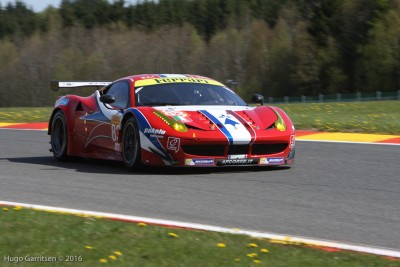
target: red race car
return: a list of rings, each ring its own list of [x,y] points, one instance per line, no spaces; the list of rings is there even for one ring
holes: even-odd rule
[[[276,107],[263,106],[263,96],[256,94],[252,100],[262,105],[250,106],[231,90],[217,81],[203,76],[175,74],[145,74],[126,77],[113,82],[71,82],[51,81],[51,88],[56,91],[60,88],[91,87],[100,88],[87,98],[75,95],[67,95],[58,98],[50,119],[48,133],[51,137],[51,149],[56,159],[64,160],[72,156],[85,157],[123,161],[127,168],[133,169],[141,164],[157,166],[180,166],[195,167],[241,165],[289,165],[294,162],[295,148],[295,131],[294,126],[285,112]]]

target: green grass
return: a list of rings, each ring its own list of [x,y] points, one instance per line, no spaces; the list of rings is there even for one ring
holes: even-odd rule
[[[19,123],[26,122],[45,122],[49,121],[53,107],[18,107],[16,108],[0,108],[0,122],[15,122]]]
[[[333,132],[350,132],[367,133],[390,134],[400,134],[400,101],[373,101],[371,102],[357,102],[335,103],[318,103],[296,104],[279,104],[274,105],[282,108],[290,117],[297,129],[324,131]]]
[[[26,209],[16,210],[11,207],[3,208],[0,211],[1,235],[0,240],[0,266],[16,266],[14,262],[6,262],[6,256],[11,258],[30,256],[57,257],[62,256],[65,261],[56,263],[30,262],[21,262],[18,266],[139,266],[186,266],[190,267],[223,266],[280,266],[313,267],[382,266],[400,267],[400,261],[395,261],[379,256],[348,252],[328,252],[305,246],[276,244],[264,239],[257,239],[242,235],[235,235],[210,232],[175,229],[149,225],[140,227],[138,224],[91,217],[84,217]],[[76,262],[65,262],[69,255]],[[219,243],[223,243],[226,247],[217,247]],[[249,247],[250,243],[256,244],[258,247]],[[101,259],[107,260],[107,264],[100,262]],[[265,248],[270,252],[260,252]],[[249,257],[251,253],[256,253],[254,257]]]
[[[272,104],[275,106],[281,107],[290,117],[294,123],[297,129],[336,132],[350,132],[367,133],[390,134],[400,135],[400,101],[372,101],[370,102],[323,103],[291,104]],[[0,108],[0,122],[48,122],[52,108],[48,107],[42,108]]]

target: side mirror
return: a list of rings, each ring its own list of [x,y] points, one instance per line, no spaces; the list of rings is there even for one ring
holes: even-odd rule
[[[261,105],[265,104],[264,103],[264,97],[262,95],[258,94],[254,94],[252,97],[251,102],[254,103],[259,103]]]
[[[115,102],[115,100],[114,96],[105,94],[106,95],[101,95],[99,99],[100,101],[101,102],[105,104],[111,104]]]

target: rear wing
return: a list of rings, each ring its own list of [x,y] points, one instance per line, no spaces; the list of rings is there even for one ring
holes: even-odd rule
[[[52,91],[57,91],[61,88],[68,88],[87,87],[96,87],[101,88],[106,86],[112,83],[113,82],[105,81],[52,81],[51,80],[50,85]]]

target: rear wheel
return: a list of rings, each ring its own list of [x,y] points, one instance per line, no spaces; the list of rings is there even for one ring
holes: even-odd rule
[[[64,111],[58,110],[60,111],[57,111],[53,118],[51,125],[51,146],[54,157],[58,160],[62,161],[68,159],[67,153],[68,143],[68,129],[65,116],[63,112]]]
[[[133,169],[139,166],[140,162],[140,149],[141,151],[139,133],[136,121],[134,117],[130,117],[124,125],[122,135],[122,153],[123,161],[125,165],[128,169]]]

